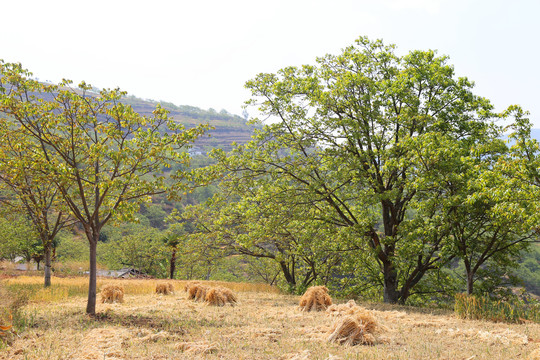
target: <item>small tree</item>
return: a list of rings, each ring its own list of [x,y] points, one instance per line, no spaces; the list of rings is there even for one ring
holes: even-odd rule
[[[502,282],[501,275],[508,274],[508,269],[513,266],[521,251],[527,248],[534,234],[527,223],[531,217],[523,208],[523,202],[514,197],[521,190],[507,188],[508,177],[498,168],[498,164],[509,156],[507,147],[503,140],[495,136],[485,136],[466,147],[442,134],[432,134],[434,138],[417,147],[415,154],[430,171],[431,176],[422,178],[420,187],[431,189],[424,200],[424,208],[435,209],[438,216],[432,218],[435,222],[417,223],[419,237],[430,227],[438,228],[440,233],[447,235],[449,240],[445,249],[445,259],[459,258],[463,263],[465,271],[466,290],[469,295],[474,292],[474,284],[479,280],[495,285]],[[427,218],[423,212],[422,219]]]
[[[73,217],[82,225],[90,247],[90,268],[88,302],[86,310],[87,314],[95,314],[96,294],[96,250],[102,227],[112,220],[132,220],[141,203],[150,201],[151,195],[166,192],[163,169],[176,162],[187,164],[189,160],[188,154],[179,150],[187,147],[206,130],[207,126],[199,126],[188,129],[170,119],[167,112],[159,106],[155,109],[152,116],[142,116],[120,101],[125,93],[118,90],[103,90],[98,94],[91,92],[92,87],[83,82],[76,88],[71,87],[71,82],[65,80],[59,85],[44,85],[29,78],[31,74],[20,65],[0,62],[0,113],[6,114],[2,121],[32,140],[32,161],[50,183],[54,184]],[[181,173],[176,176],[181,180],[185,175]],[[177,189],[182,188],[179,182]]]
[[[177,255],[178,249],[181,243],[182,237],[185,232],[181,223],[176,223],[171,226],[162,240],[166,246],[171,252],[171,255],[169,263],[169,278],[174,280],[176,269]]]
[[[39,263],[44,259],[44,287],[51,286],[51,265],[54,240],[61,229],[74,223],[69,215],[59,202],[58,190],[53,183],[48,182],[48,178],[42,178],[43,174],[35,166],[35,158],[31,152],[33,148],[32,144],[26,141],[33,141],[15,129],[10,128],[8,122],[2,122],[0,126],[0,181],[7,191],[5,195],[0,198],[1,202],[12,211],[19,212],[30,219],[35,230],[39,236],[41,243],[40,247],[42,251],[38,251],[34,257],[39,267]]]

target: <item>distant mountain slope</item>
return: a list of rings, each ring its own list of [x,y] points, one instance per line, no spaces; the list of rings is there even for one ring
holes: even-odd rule
[[[198,140],[196,146],[203,147],[221,148],[225,150],[231,150],[231,143],[243,144],[251,140],[252,133],[256,127],[252,125],[248,125],[245,119],[237,115],[231,114],[222,109],[219,113],[212,109],[206,110],[191,106],[179,106],[166,102],[159,102],[148,100],[144,100],[133,96],[123,98],[123,102],[132,106],[135,111],[143,115],[151,116],[153,111],[158,103],[164,108],[170,111],[170,117],[187,127],[191,127],[203,123],[209,123],[214,129],[209,131],[211,137],[204,137]]]

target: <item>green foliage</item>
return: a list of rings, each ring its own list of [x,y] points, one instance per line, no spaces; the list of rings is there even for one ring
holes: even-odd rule
[[[76,237],[71,234],[67,232],[62,232],[58,237],[57,258],[58,262],[75,261],[89,261],[89,247],[88,243],[85,239],[80,237]]]
[[[141,206],[140,214],[144,216],[148,219],[149,225],[154,228],[161,230],[165,229],[166,227],[165,219],[168,215],[166,211],[164,211],[162,206],[155,204],[148,204]]]
[[[188,165],[190,157],[183,149],[188,148],[192,142],[206,131],[207,125],[194,126],[188,129],[169,118],[166,110],[157,105],[151,116],[142,116],[120,100],[126,94],[119,90],[102,90],[96,95],[91,86],[83,82],[73,89],[71,81],[64,80],[60,85],[45,85],[31,79],[31,74],[19,64],[0,63],[0,118],[4,137],[9,137],[11,133],[25,140],[25,161],[36,168],[36,172],[48,175],[40,179],[53,184],[72,217],[81,224],[90,246],[90,282],[87,313],[95,314],[96,280],[96,249],[103,226],[109,222],[133,221],[141,204],[151,201],[151,195],[168,192],[173,196],[185,188],[186,173],[182,170],[174,174],[176,182],[174,188],[166,188],[164,169],[175,163]]]
[[[45,269],[44,274],[44,287],[51,286],[51,264],[55,243],[54,239],[63,228],[73,224],[64,202],[59,201],[60,197],[55,185],[42,170],[36,162],[37,159],[32,152],[36,144],[31,137],[27,136],[24,131],[17,131],[16,127],[10,121],[1,121],[0,126],[0,186],[5,189],[0,198],[0,202],[12,211],[19,213],[29,219],[38,237],[35,247],[35,252],[30,257],[36,261],[39,269],[40,263],[44,260]]]
[[[526,290],[540,297],[540,245],[537,244],[531,247],[530,251],[521,253],[521,260],[519,264],[519,267],[515,269],[514,273],[516,277],[520,279],[520,281]]]
[[[100,243],[98,246],[99,253],[98,260],[111,269],[118,269],[126,267],[133,267],[151,275],[158,277],[166,277],[167,273],[161,265],[167,262],[167,246],[162,240],[164,235],[160,230],[140,224],[123,224],[120,226],[112,228],[107,231],[109,240],[105,243]]]
[[[270,186],[262,187],[253,190],[233,188],[222,183],[222,192],[233,194],[234,201],[229,201],[217,194],[204,204],[189,209],[184,216],[196,224],[198,231],[189,236],[194,242],[205,245],[207,249],[212,249],[217,253],[222,252],[224,257],[231,254],[269,260],[281,270],[281,276],[273,281],[282,279],[287,283],[286,288],[293,292],[299,291],[318,281],[326,283],[333,275],[332,268],[341,262],[341,254],[332,246],[339,246],[337,241],[333,242],[327,241],[332,236],[340,238],[325,222],[315,220],[319,215],[316,210],[301,206],[287,207],[278,194],[279,190]],[[270,276],[265,272],[259,272],[265,279],[276,278],[275,274]],[[243,191],[243,197],[238,191]],[[253,270],[257,269],[256,264]]]
[[[455,301],[455,311],[458,316],[465,319],[482,319],[499,322],[521,323],[525,321],[532,321],[540,324],[540,302],[536,302],[524,303],[522,299],[514,298],[507,300],[501,300],[485,296],[480,297],[463,294],[456,294]]]
[[[227,199],[238,197],[237,209],[223,228],[225,232],[238,228],[236,242],[265,249],[259,242],[276,241],[276,233],[305,234],[306,239],[313,237],[317,248],[328,254],[335,252],[357,257],[358,265],[353,267],[351,260],[337,262],[331,278],[344,277],[344,282],[363,290],[377,287],[387,302],[405,302],[409,296],[423,292],[434,281],[426,279],[431,271],[439,272],[455,254],[452,243],[453,205],[467,200],[467,191],[474,191],[467,181],[474,178],[476,168],[494,152],[505,152],[505,145],[497,139],[502,130],[492,124],[499,117],[488,100],[472,93],[473,83],[462,77],[457,77],[446,56],[437,56],[434,51],[413,51],[403,57],[395,54],[395,46],[361,37],[355,45],[345,48],[340,55],[327,55],[317,59],[317,64],[283,68],[274,74],[260,74],[245,84],[253,95],[247,105],[256,105],[261,115],[270,119],[262,130],[256,132],[253,141],[226,154],[218,149],[212,153],[219,163],[206,171],[208,177],[225,175]],[[356,285],[338,269],[343,264],[355,270]],[[261,204],[273,204],[264,214],[256,213]],[[317,250],[307,248],[298,256],[315,255]],[[291,219],[284,232],[280,227],[287,217]],[[454,182],[460,186],[456,197],[452,193]],[[320,236],[320,240],[308,234],[311,230]],[[468,178],[460,179],[464,170]],[[342,241],[344,232],[349,242]],[[284,216],[285,210],[295,213]],[[315,231],[326,226],[328,230]]]
[[[0,218],[0,258],[12,260],[19,256],[23,257],[28,263],[36,253],[42,253],[43,249],[38,235],[30,222],[23,217],[17,216],[17,214],[12,214],[12,215],[4,218]]]

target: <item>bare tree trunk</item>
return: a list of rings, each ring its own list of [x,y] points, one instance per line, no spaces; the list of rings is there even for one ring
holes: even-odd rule
[[[176,247],[173,247],[172,252],[170,263],[170,278],[171,280],[174,279],[174,275],[176,268],[176,254],[177,250]]]
[[[401,295],[398,289],[398,273],[394,265],[394,254],[395,248],[393,244],[383,246],[384,250],[380,249],[377,251],[382,252],[382,256],[379,256],[383,265],[382,269],[384,285],[383,298],[384,302],[394,304],[399,302]],[[383,200],[381,204],[382,206],[382,214],[385,237],[391,237],[395,236],[395,232],[398,224],[398,216],[395,205],[390,200]]]
[[[470,272],[467,272],[467,294],[472,296],[473,292],[474,278],[474,274],[471,270]]]
[[[400,299],[400,293],[397,289],[398,284],[397,273],[394,267],[391,263],[386,263],[388,264],[384,264],[383,270],[384,284],[384,288],[383,299],[385,303],[389,303],[393,304],[397,303]]]
[[[291,289],[291,290],[295,292],[296,290],[296,280],[295,278],[294,267],[291,272],[285,261],[280,261],[279,264],[286,281]]]
[[[46,287],[50,287],[51,285],[51,246],[49,245],[50,246],[45,246],[44,253],[45,257],[44,272],[44,286]]]
[[[97,284],[97,239],[90,239],[90,260],[89,279],[89,283],[88,300],[87,304],[86,313],[90,315],[95,315],[96,302]]]

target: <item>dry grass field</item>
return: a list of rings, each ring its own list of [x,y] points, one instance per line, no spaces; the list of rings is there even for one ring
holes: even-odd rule
[[[54,278],[52,290],[31,290],[30,302],[22,308],[28,321],[27,328],[15,336],[11,345],[0,350],[0,359],[254,359],[447,359],[451,360],[460,359],[540,359],[540,325],[532,323],[520,324],[507,324],[459,319],[450,312],[372,304],[358,304],[371,309],[380,326],[374,345],[345,346],[327,342],[330,328],[338,318],[325,312],[301,312],[298,306],[299,296],[283,295],[264,285],[223,283],[203,283],[230,287],[238,297],[238,305],[218,307],[188,300],[184,288],[185,282],[174,281],[175,292],[171,295],[154,294],[158,280],[99,280],[98,288],[106,283],[121,284],[125,290],[124,303],[97,304],[98,315],[94,318],[84,315],[86,299],[83,295],[87,280],[82,278],[62,279]],[[34,289],[32,284],[41,284],[41,277],[21,277],[2,280],[2,286]]]

